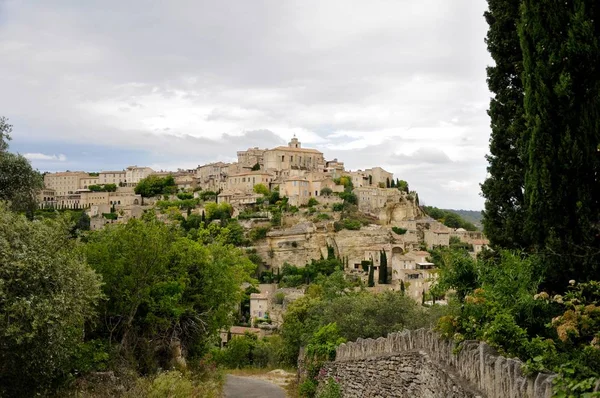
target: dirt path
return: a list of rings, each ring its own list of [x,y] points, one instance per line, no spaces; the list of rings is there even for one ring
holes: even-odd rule
[[[268,381],[263,380],[250,377],[227,375],[224,387],[224,398],[286,398],[286,393],[282,388]]]

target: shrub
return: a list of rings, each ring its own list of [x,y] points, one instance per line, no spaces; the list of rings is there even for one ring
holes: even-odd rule
[[[105,219],[110,220],[117,220],[118,216],[117,213],[112,213],[112,212],[110,213],[102,213],[102,215]]]
[[[342,203],[334,203],[332,207],[333,211],[338,212],[339,212],[343,211],[344,207],[344,204]]]
[[[322,188],[320,192],[321,196],[330,196],[333,192],[331,188],[325,187],[326,188]]]
[[[258,241],[266,238],[268,233],[270,229],[270,227],[257,227],[252,229],[249,233],[249,238],[253,241]]]
[[[281,292],[279,292],[274,295],[274,303],[279,305],[283,304],[283,302],[285,298],[285,293]]]
[[[314,198],[310,198],[307,204],[310,207],[318,205],[320,203]]]
[[[347,219],[343,220],[343,227],[344,229],[353,230],[358,230],[360,229],[362,225],[360,221],[355,219]]]
[[[407,231],[408,230],[403,228],[397,227],[392,227],[392,231],[397,234],[400,235],[402,235],[406,233]]]
[[[320,213],[315,217],[315,221],[321,221],[330,220],[333,218],[329,215],[324,213]]]

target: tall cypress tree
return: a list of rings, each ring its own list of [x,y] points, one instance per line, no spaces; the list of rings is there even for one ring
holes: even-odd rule
[[[373,261],[370,262],[368,277],[368,287],[372,287],[375,285],[374,280],[374,268]]]
[[[523,67],[519,36],[517,26],[520,15],[520,7],[522,0],[488,0],[489,9],[484,15],[489,27],[485,42],[496,65],[487,68],[489,90],[494,94],[488,111],[491,121],[490,155],[487,156],[489,176],[481,186],[483,195],[486,199],[483,221],[484,230],[493,246],[508,248],[521,248],[527,245],[523,232],[524,211],[525,207],[523,192],[524,186],[524,153],[522,136],[525,130],[525,121],[523,105],[524,92],[521,76]]]
[[[387,258],[386,254],[384,250],[381,250],[380,255],[380,263],[379,272],[378,283],[381,284],[387,284],[387,275],[388,271],[387,266]]]
[[[532,243],[545,257],[547,286],[561,290],[569,279],[599,279],[600,242],[598,225],[600,212],[600,161],[598,148],[600,141],[600,7],[597,0],[524,0],[519,28],[524,67],[523,80],[526,94],[524,104],[527,121],[526,141],[527,157],[525,180],[526,231]]]

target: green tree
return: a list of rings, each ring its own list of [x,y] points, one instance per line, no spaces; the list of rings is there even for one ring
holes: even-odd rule
[[[524,147],[525,116],[524,107],[524,89],[521,77],[523,73],[523,58],[517,26],[520,19],[520,8],[522,1],[506,0],[488,0],[489,9],[484,15],[489,26],[486,43],[495,65],[487,67],[488,87],[493,94],[488,112],[491,122],[490,154],[486,156],[489,163],[487,180],[481,185],[483,195],[486,199],[483,220],[484,231],[493,246],[518,249],[528,245],[523,232],[526,205],[523,193],[525,176]]]
[[[217,220],[222,220],[231,218],[233,212],[233,208],[230,204],[225,202],[217,204],[217,203],[212,202],[206,204],[205,208],[208,221]]]
[[[598,148],[600,141],[600,74],[597,69],[600,62],[600,4],[590,0],[578,0],[562,2],[524,0],[519,28],[523,56],[525,95],[524,105],[527,124],[525,139],[527,151],[527,159],[525,172],[526,232],[532,244],[546,255],[547,271],[546,284],[557,290],[564,290],[568,279],[587,280],[600,278],[600,243],[599,236],[600,200],[600,158]]]
[[[260,183],[255,185],[254,185],[253,189],[255,193],[261,194],[266,197],[270,196],[270,192],[268,188],[264,184]]]
[[[321,189],[320,194],[322,196],[330,196],[333,192],[331,188],[325,187]]]
[[[370,263],[368,277],[368,287],[374,287],[375,284],[374,279],[374,266],[372,260]]]
[[[8,124],[8,119],[0,116],[0,201],[9,201],[12,211],[25,212],[29,218],[33,218],[33,213],[37,206],[37,194],[43,187],[43,181],[41,176],[37,171],[33,169],[29,161],[24,157],[20,155],[7,152],[9,146],[8,142],[11,138],[12,125]]]
[[[156,175],[150,175],[139,182],[136,186],[134,190],[136,194],[139,194],[143,197],[154,197],[163,194],[174,194],[177,190],[177,186],[173,176],[169,175],[165,177],[161,177]]]
[[[381,250],[380,255],[380,263],[379,272],[378,283],[381,284],[387,284],[388,282],[388,277],[387,256],[385,250]]]
[[[251,169],[252,171],[256,171],[260,170],[260,164],[257,162]]]
[[[407,181],[397,179],[396,182],[396,188],[401,191],[404,192],[409,193],[409,186]]]
[[[103,291],[107,298],[101,309],[102,318],[95,333],[107,340],[109,344],[116,343],[126,358],[133,358],[141,369],[148,372],[166,364],[160,364],[160,353],[168,348],[173,339],[178,339],[191,356],[199,355],[205,352],[208,341],[216,336],[220,328],[226,328],[232,324],[232,315],[242,296],[240,285],[249,279],[255,267],[239,249],[216,242],[208,245],[178,236],[177,228],[154,220],[146,221],[132,220],[126,224],[111,226],[91,235],[84,251],[90,265],[102,275],[104,282]]]
[[[82,260],[75,250],[76,242],[70,239],[70,223],[63,217],[53,220],[48,219],[30,222],[23,217],[9,211],[6,205],[0,202],[0,293],[0,396],[32,396],[66,378],[72,369],[73,360],[81,343],[85,324],[94,315],[94,307],[100,298],[100,279]]]

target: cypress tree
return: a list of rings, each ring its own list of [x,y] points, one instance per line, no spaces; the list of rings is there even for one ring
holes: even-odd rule
[[[400,285],[400,290],[403,297],[405,294],[405,285],[403,280],[401,280]]]
[[[387,260],[387,256],[385,250],[381,250],[380,255],[380,264],[378,282],[380,284],[387,284],[388,282],[388,273]]]
[[[599,240],[600,186],[598,179],[600,168],[599,148],[600,138],[600,48],[598,42],[600,35],[600,6],[596,0],[571,0],[558,2],[550,0],[524,0],[519,28],[524,69],[523,80],[526,94],[524,102],[527,124],[525,139],[527,154],[525,181],[526,232],[533,246],[545,256],[546,284],[550,289],[562,290],[569,279],[583,280],[599,278],[600,244]]]
[[[524,210],[525,206],[523,193],[524,183],[524,161],[523,134],[525,130],[525,119],[523,106],[524,90],[521,78],[523,68],[522,55],[517,25],[520,18],[520,10],[521,0],[488,0],[489,9],[484,15],[489,27],[486,39],[488,50],[496,64],[487,68],[488,86],[493,95],[488,112],[491,122],[490,155],[486,156],[489,163],[488,177],[481,186],[483,195],[486,199],[483,220],[484,230],[492,245],[507,248],[521,248],[527,245],[523,232]]]
[[[371,263],[369,267],[368,282],[368,287],[373,287],[374,285],[374,268],[372,260]]]

